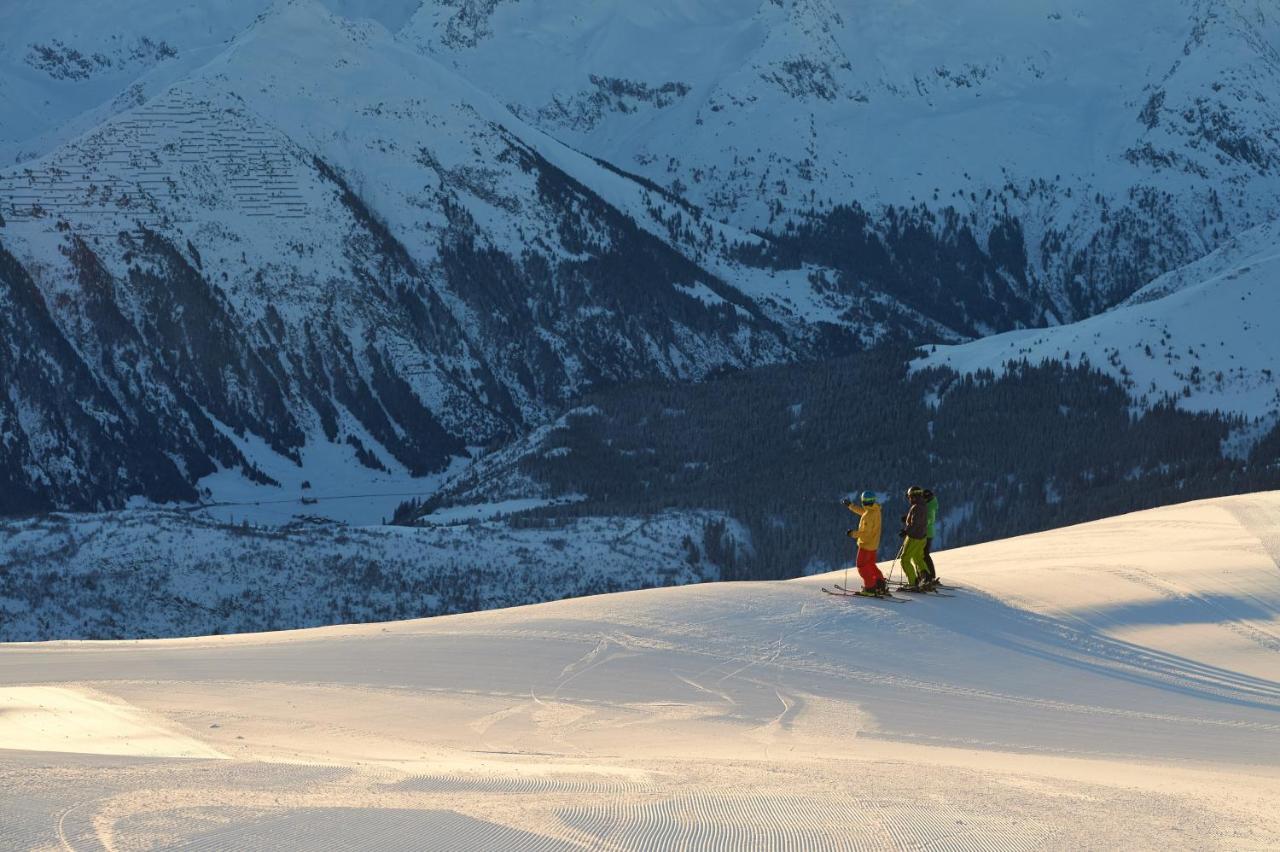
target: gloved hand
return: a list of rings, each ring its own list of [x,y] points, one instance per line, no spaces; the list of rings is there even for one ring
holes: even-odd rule
[[[852,501],[848,498],[844,498],[841,502],[843,506],[848,507],[852,505]]]
[[[853,538],[857,535],[857,529],[846,529],[846,536]]]
[[[898,534],[900,538],[904,538],[908,535],[907,534],[906,530],[900,530]]]
[[[905,524],[907,520],[907,516],[906,515],[902,515],[901,517],[900,515],[900,521]]]

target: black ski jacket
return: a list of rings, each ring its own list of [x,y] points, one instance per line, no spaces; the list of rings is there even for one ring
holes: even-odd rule
[[[922,500],[915,500],[911,504],[905,523],[905,530],[908,537],[915,539],[927,539],[928,516],[927,508]]]

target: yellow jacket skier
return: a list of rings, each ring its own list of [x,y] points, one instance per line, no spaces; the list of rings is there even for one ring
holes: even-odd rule
[[[856,566],[863,583],[863,593],[887,593],[887,584],[876,563],[876,555],[880,543],[882,527],[881,509],[873,492],[863,491],[860,496],[860,506],[849,500],[842,501],[847,509],[860,516],[858,528],[846,531],[848,536],[856,539],[858,545]]]

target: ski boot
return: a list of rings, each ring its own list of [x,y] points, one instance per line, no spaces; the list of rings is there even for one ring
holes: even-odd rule
[[[865,586],[861,589],[860,593],[865,596],[885,597],[890,595],[886,581],[882,578],[872,586]]]

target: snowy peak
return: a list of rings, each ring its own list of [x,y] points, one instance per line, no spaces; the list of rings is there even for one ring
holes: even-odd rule
[[[1280,54],[1275,46],[1280,39],[1280,15],[1262,4],[1246,2],[1197,4],[1182,51],[1160,79],[1150,81],[1139,117],[1146,130],[1139,142],[1126,151],[1125,157],[1155,170],[1169,169],[1203,177],[1226,159],[1242,165],[1255,175],[1273,175],[1280,163],[1270,132],[1258,137],[1258,129],[1273,126],[1280,117],[1280,107],[1261,96],[1280,73]]]
[[[0,123],[0,163],[24,162],[41,156],[112,115],[142,103],[219,52],[234,35],[247,27],[269,5],[268,0],[233,0],[217,3],[172,3],[144,0],[130,3],[126,14],[114,3],[61,4],[57,14],[51,14],[48,5],[30,0],[13,0],[0,13],[0,98],[6,119]]]
[[[1280,212],[1280,142],[1271,131],[1278,118],[1270,93],[1280,87],[1276,13],[1264,4],[1091,0],[1063,8],[1055,4],[923,2],[843,8],[816,1],[738,3],[595,4],[587,13],[570,3],[505,3],[470,6],[471,18],[451,6],[427,6],[401,31],[402,38],[441,56],[532,123],[584,150],[671,189],[713,215],[743,227],[779,231],[853,201],[885,218],[924,206],[939,214],[950,210],[982,234],[1002,219],[1016,220],[1024,238],[1024,279],[1014,288],[1043,303],[1048,315],[1072,320],[1112,305],[1152,278],[1205,254],[1227,234],[1259,224]],[[465,20],[475,25],[470,37],[445,37]],[[512,66],[539,69],[537,74],[512,74]]]

